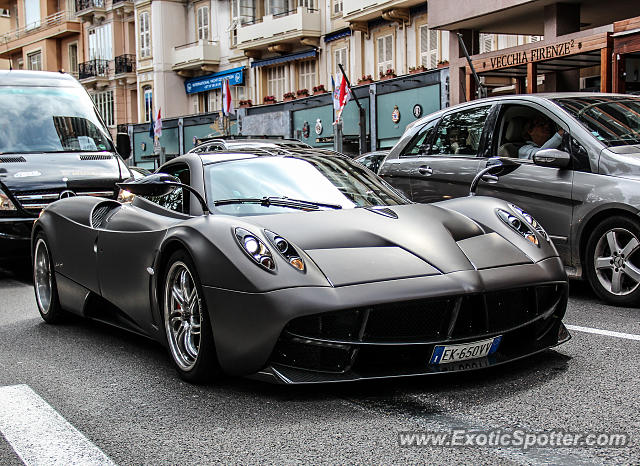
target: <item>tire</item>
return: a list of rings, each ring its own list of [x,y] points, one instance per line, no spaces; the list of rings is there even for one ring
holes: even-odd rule
[[[640,222],[632,218],[617,215],[609,218],[600,223],[591,233],[587,242],[585,262],[586,270],[586,275],[590,285],[598,297],[609,303],[620,306],[634,306],[640,303]]]
[[[59,323],[64,320],[64,312],[60,305],[51,252],[47,240],[46,236],[42,231],[36,235],[33,252],[33,278],[36,301],[40,314],[44,321],[50,324],[54,324]]]
[[[162,297],[163,319],[167,344],[172,361],[178,373],[183,380],[192,383],[203,383],[212,381],[220,377],[221,371],[217,360],[211,324],[200,281],[194,264],[190,256],[184,251],[176,251],[170,257],[163,275],[162,286]]]

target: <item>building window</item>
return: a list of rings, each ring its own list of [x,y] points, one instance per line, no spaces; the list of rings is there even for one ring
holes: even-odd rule
[[[149,122],[152,116],[153,110],[152,88],[147,87],[143,89],[144,107],[144,121]]]
[[[3,17],[10,17],[10,13],[9,9],[0,9],[0,16]]]
[[[104,121],[107,126],[115,126],[114,115],[114,106],[113,93],[112,89],[107,91],[93,94],[92,98],[98,110]]]
[[[31,53],[27,55],[27,61],[28,69],[31,70],[38,71],[42,71],[42,55],[40,51],[32,53]]]
[[[282,65],[269,68],[266,70],[267,74],[267,89],[268,95],[274,96],[277,100],[281,100],[285,92],[285,67],[286,66]]]
[[[197,26],[198,40],[209,40],[209,6],[204,6],[197,9]]]
[[[139,16],[139,36],[140,58],[147,58],[151,56],[150,35],[149,12],[142,12]]]
[[[479,38],[480,46],[480,53],[486,53],[491,51],[495,49],[495,35],[491,34],[481,33]]]
[[[69,64],[69,71],[72,75],[77,76],[78,70],[78,47],[77,43],[72,43],[74,44],[69,44],[68,48]]]
[[[316,60],[311,60],[309,61],[303,61],[298,64],[298,85],[299,89],[306,89],[312,92],[313,87],[316,86]]]
[[[343,11],[343,0],[332,0],[333,5],[332,8],[333,15],[341,15]]]
[[[298,0],[298,6],[301,7],[305,7],[313,10],[315,5],[314,0]]]
[[[266,15],[277,15],[286,13],[288,10],[288,0],[266,0]]]
[[[24,4],[25,12],[25,29],[31,29],[36,28],[40,26],[40,0],[25,0]]]
[[[439,35],[437,30],[430,29],[425,25],[420,27],[420,62],[426,69],[436,68],[438,63]]]
[[[394,46],[393,35],[387,35],[382,37],[377,38],[377,68],[378,74],[385,74],[387,70],[394,69]]]
[[[113,59],[112,36],[112,24],[110,23],[93,29],[89,31],[89,59],[91,60],[96,59],[109,60]]]
[[[254,0],[231,0],[231,24],[229,28],[230,36],[230,42],[232,47],[237,45],[237,30],[242,24],[255,22],[255,14],[256,8]]]
[[[344,69],[347,74],[348,72],[348,47],[342,47],[334,50],[334,64],[333,62],[334,75],[340,71],[339,64],[342,64]]]

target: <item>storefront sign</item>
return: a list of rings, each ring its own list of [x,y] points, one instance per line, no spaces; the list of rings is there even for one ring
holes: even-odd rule
[[[413,114],[416,119],[421,117],[423,110],[421,105],[419,104],[415,104],[413,108]]]
[[[606,34],[597,34],[592,36],[570,39],[560,42],[547,44],[543,41],[539,43],[533,43],[520,46],[513,52],[500,55],[477,58],[479,56],[473,56],[473,63],[477,72],[484,72],[492,70],[525,65],[532,63],[560,58],[596,50],[606,46],[607,42]]]
[[[305,138],[309,138],[310,132],[310,126],[308,122],[306,120],[303,125],[302,132],[302,136]]]
[[[318,135],[322,134],[323,128],[321,120],[322,119],[318,119],[316,120],[315,129],[315,133]]]
[[[238,85],[243,83],[243,73],[242,68],[238,68],[225,72],[215,73],[211,75],[190,79],[185,82],[186,94],[192,94],[221,88],[224,81],[229,80],[229,85]]]

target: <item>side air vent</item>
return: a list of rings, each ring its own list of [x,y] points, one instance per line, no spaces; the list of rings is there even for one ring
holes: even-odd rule
[[[107,160],[111,160],[112,156],[107,154],[92,154],[88,155],[81,155],[79,156],[80,160],[85,161]]]
[[[98,204],[93,208],[91,216],[91,228],[104,228],[107,222],[110,217],[114,212],[122,206],[118,203],[109,201],[107,202],[103,202]]]
[[[0,163],[19,163],[26,162],[25,158],[21,156],[0,156]]]

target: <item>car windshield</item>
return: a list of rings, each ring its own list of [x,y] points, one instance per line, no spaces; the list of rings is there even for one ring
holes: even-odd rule
[[[262,156],[254,158],[213,163],[205,166],[205,181],[208,203],[213,212],[240,216],[270,214],[297,211],[292,207],[266,203],[258,204],[231,203],[215,206],[216,202],[228,200],[275,198],[286,198],[330,205],[334,207],[349,208],[407,204],[408,200],[391,188],[382,180],[357,164],[343,157],[306,155],[304,156]]]
[[[107,131],[97,114],[93,103],[84,89],[76,88],[46,87],[16,87],[0,86],[0,153],[42,153],[100,151],[113,151],[113,146]]]
[[[567,111],[592,133],[594,137],[606,145],[611,146],[631,145],[640,143],[640,99],[629,97],[574,97],[555,99],[555,102]]]

